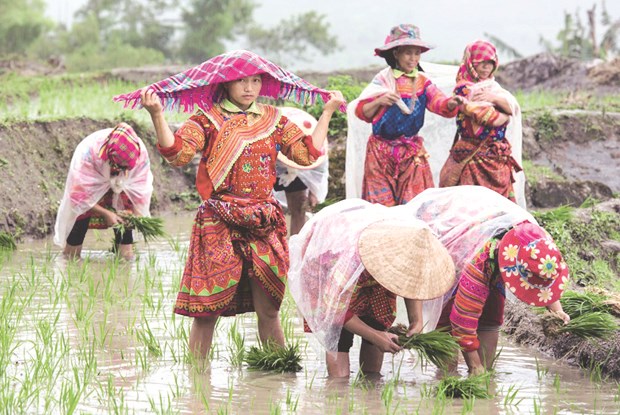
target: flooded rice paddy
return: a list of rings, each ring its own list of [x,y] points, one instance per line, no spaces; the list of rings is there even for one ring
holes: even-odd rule
[[[257,344],[255,314],[220,319],[216,331],[210,367],[204,369],[187,354],[187,340],[191,319],[175,315],[172,310],[185,259],[192,214],[165,217],[170,237],[146,245],[136,234],[138,258],[132,262],[118,262],[108,250],[111,245],[111,231],[89,231],[82,262],[66,262],[50,240],[22,243],[13,254],[2,253],[0,262],[0,413],[88,413],[115,414],[138,413],[173,414],[209,413],[218,414],[454,414],[616,414],[620,413],[620,387],[617,383],[549,359],[531,349],[521,348],[501,339],[501,352],[489,390],[494,398],[471,400],[436,398],[433,391],[439,378],[434,367],[420,368],[415,355],[404,352],[394,356],[386,355],[381,377],[374,379],[357,378],[359,339],[354,343],[351,358],[353,372],[349,380],[327,379],[322,351],[303,332],[294,304],[288,295],[280,312],[287,342],[299,341],[303,357],[303,370],[296,374],[276,374],[249,370],[239,359],[241,350]],[[466,369],[463,363],[458,370],[465,376]]]

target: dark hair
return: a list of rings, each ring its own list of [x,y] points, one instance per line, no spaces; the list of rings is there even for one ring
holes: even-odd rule
[[[389,66],[394,69],[398,68],[397,67],[397,60],[393,53],[394,49],[389,49],[381,54],[381,55],[385,60],[388,65]]]
[[[396,51],[398,47],[394,47],[396,48],[389,49],[381,52],[380,56],[384,58],[387,64],[393,69],[398,69],[398,65],[396,57],[394,55],[394,51]],[[424,71],[418,62],[417,69],[419,71],[424,72]]]

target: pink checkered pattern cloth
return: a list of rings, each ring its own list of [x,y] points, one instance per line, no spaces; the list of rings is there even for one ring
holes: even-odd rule
[[[165,110],[182,110],[186,112],[193,112],[195,103],[205,109],[210,108],[214,102],[218,102],[222,97],[222,91],[219,84],[254,75],[263,74],[262,88],[260,92],[260,96],[290,100],[303,105],[312,105],[319,96],[326,103],[329,99],[329,92],[313,85],[294,74],[263,58],[252,52],[243,50],[236,50],[212,58],[195,67],[150,85],[149,88],[155,91],[162,101]],[[141,108],[140,89],[130,93],[114,96],[114,102],[124,102],[125,108],[129,107],[133,109]]]
[[[493,61],[495,65],[494,72],[498,70],[499,62],[495,46],[489,42],[481,40],[478,40],[466,46],[463,58],[456,79],[457,84],[463,81],[475,82],[479,82],[479,76],[472,65],[488,60]]]
[[[104,162],[108,160],[117,167],[131,170],[135,166],[140,153],[140,146],[135,132],[132,127],[125,123],[121,122],[115,127],[101,147],[99,152],[99,156]]]

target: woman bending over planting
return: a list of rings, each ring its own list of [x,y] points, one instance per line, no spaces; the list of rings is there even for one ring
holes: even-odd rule
[[[559,300],[568,281],[569,273],[561,253],[549,235],[528,212],[495,191],[479,186],[458,186],[448,188],[428,189],[417,196],[404,207],[412,211],[414,217],[423,221],[435,232],[450,254],[456,266],[457,284],[442,300],[441,312],[434,316],[424,316],[430,319],[438,319],[437,327],[451,327],[452,334],[459,342],[470,374],[479,374],[492,367],[498,342],[499,330],[503,322],[506,295],[534,306],[544,306],[567,322],[571,319],[563,310]]]
[[[289,289],[304,319],[306,331],[313,333],[325,349],[328,375],[332,377],[347,377],[350,373],[349,351],[355,334],[363,338],[360,351],[360,370],[366,374],[380,372],[385,352],[395,353],[401,350],[397,335],[387,331],[396,319],[396,296],[405,298],[409,323],[406,336],[421,332],[424,326],[421,300],[442,296],[454,283],[454,266],[447,251],[423,222],[411,218],[409,213],[400,207],[391,208],[357,199],[349,199],[324,208],[305,224],[298,235],[291,237],[291,270],[289,276]]]
[[[149,209],[153,186],[153,178],[150,168],[150,161],[146,148],[131,126],[125,123],[119,123],[116,127],[95,132],[82,140],[74,152],[67,178],[64,195],[56,217],[54,242],[64,248],[63,253],[69,258],[79,258],[88,228],[103,229],[124,223],[122,215],[150,216]],[[126,259],[133,259],[133,236],[130,228],[124,231],[114,228],[116,252]]]

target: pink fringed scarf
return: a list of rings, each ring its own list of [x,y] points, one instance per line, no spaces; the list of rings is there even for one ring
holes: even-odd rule
[[[329,92],[313,85],[292,73],[250,51],[236,50],[212,58],[197,66],[153,84],[148,87],[155,91],[162,101],[165,110],[181,109],[185,112],[193,112],[195,104],[204,109],[208,109],[216,102],[220,102],[222,92],[219,84],[258,74],[264,74],[260,96],[290,100],[300,104],[307,105],[314,104],[318,95],[326,103],[329,99]],[[124,106],[132,109],[141,108],[140,89],[130,93],[114,96],[114,102],[124,102]]]

